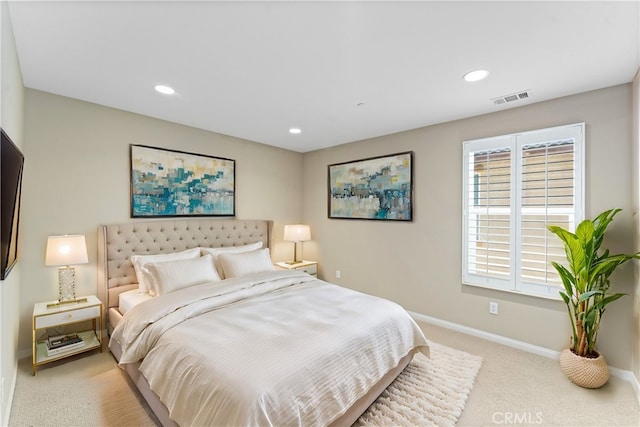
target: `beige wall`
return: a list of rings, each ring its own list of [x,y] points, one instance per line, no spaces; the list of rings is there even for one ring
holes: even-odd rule
[[[281,241],[284,223],[298,223],[302,218],[300,195],[302,190],[301,177],[302,158],[301,154],[84,102],[28,89],[25,100],[25,153],[26,159],[23,198],[23,274],[20,305],[20,350],[27,350],[30,345],[31,314],[34,302],[57,299],[57,268],[44,266],[44,256],[47,236],[59,234],[86,234],[90,264],[76,267],[78,295],[96,293],[97,264],[96,232],[98,224],[130,221],[129,178],[129,144],[142,144],[236,159],[236,217],[243,219],[273,219],[276,244],[272,247],[274,260],[284,260],[290,255],[291,245]]]
[[[1,41],[0,50],[1,55],[0,78],[0,125],[18,147],[23,148],[23,105],[24,91],[7,2],[2,1],[0,5],[0,37]],[[6,280],[0,282],[0,393],[2,397],[0,407],[0,423],[7,426],[10,409],[10,405],[16,377],[17,361],[16,354],[19,330],[18,320],[19,316],[19,296],[21,281],[22,262],[20,261],[13,268]],[[19,241],[20,256],[25,253]]]
[[[304,154],[303,217],[314,233],[314,241],[305,245],[305,257],[319,259],[322,277],[358,290],[392,299],[412,311],[550,349],[560,350],[568,345],[570,331],[565,307],[561,302],[461,285],[462,157],[462,141],[577,122],[586,122],[586,213],[592,216],[608,208],[619,207],[624,209],[611,226],[607,244],[614,251],[633,251],[632,152],[631,84],[619,86],[481,116],[436,125]],[[414,221],[409,223],[348,220],[328,220],[327,215],[327,165],[408,150],[414,151]],[[633,296],[617,301],[605,314],[598,345],[611,365],[623,369],[632,369]],[[634,294],[633,268],[628,264],[613,276],[613,290]],[[488,314],[489,301],[499,302],[499,316]],[[335,270],[341,270],[341,279],[335,279]]]

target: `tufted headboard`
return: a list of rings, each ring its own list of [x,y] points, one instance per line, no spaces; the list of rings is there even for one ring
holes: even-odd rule
[[[137,281],[133,265],[129,259],[130,255],[169,253],[199,247],[222,247],[235,246],[262,241],[264,247],[269,247],[272,221],[262,220],[209,219],[174,219],[143,222],[131,222],[122,224],[102,225],[98,226],[98,296],[108,312],[111,307],[118,307],[120,293],[137,287]]]

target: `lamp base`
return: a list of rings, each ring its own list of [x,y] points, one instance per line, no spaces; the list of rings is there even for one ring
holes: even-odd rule
[[[303,260],[298,260],[297,253],[297,246],[298,242],[296,241],[294,241],[294,257],[292,261],[286,261],[286,264],[291,265],[293,265],[298,264],[303,262]]]
[[[64,266],[59,268],[58,272],[59,286],[59,296],[58,301],[62,303],[63,302],[68,301],[75,302],[76,298],[75,289],[75,268],[68,266]]]

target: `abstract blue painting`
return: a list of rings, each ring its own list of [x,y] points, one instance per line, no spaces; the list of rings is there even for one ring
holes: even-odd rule
[[[328,167],[328,218],[363,219],[407,221],[411,221],[413,208],[412,167],[413,151],[330,165]]]
[[[131,171],[131,217],[216,216],[235,216],[235,160],[139,145],[130,145]]]

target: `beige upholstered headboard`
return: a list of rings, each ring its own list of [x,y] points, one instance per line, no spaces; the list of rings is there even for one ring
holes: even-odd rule
[[[120,293],[137,287],[136,275],[129,257],[135,254],[154,254],[175,252],[197,247],[222,247],[235,246],[262,241],[264,247],[269,247],[272,221],[263,220],[203,219],[174,219],[143,222],[131,222],[122,224],[104,225],[98,226],[98,295],[107,310],[118,306]]]

